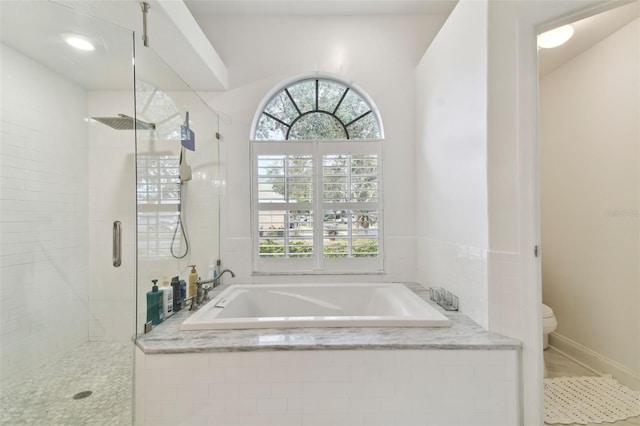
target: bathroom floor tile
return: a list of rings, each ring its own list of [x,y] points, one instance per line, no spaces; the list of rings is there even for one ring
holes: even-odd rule
[[[595,376],[597,374],[573,361],[552,348],[550,348],[544,351],[544,360],[547,370],[549,378],[555,377],[572,376]],[[635,417],[613,423],[608,423],[581,425],[577,423],[563,426],[601,426],[604,424],[614,426],[636,426],[640,425],[640,417]],[[546,426],[551,424],[545,423]]]
[[[581,376],[593,376],[597,375],[596,373],[571,360],[552,348],[550,348],[544,351],[544,360],[548,375],[549,378],[559,377],[568,376],[566,377]]]
[[[0,425],[65,425],[105,425],[122,426],[131,424],[132,412],[133,343],[128,342],[124,343],[104,342],[89,342],[71,351],[60,359],[26,373],[19,381],[0,389]],[[73,399],[74,395],[84,391],[92,391],[91,395],[82,399]]]

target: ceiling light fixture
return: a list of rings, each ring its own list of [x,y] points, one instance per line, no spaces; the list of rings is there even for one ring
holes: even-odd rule
[[[559,46],[565,43],[573,36],[574,30],[571,25],[565,25],[538,35],[538,47],[543,48],[554,48]]]
[[[95,46],[89,39],[85,37],[73,34],[63,34],[63,38],[67,44],[79,50],[86,51],[95,51]]]

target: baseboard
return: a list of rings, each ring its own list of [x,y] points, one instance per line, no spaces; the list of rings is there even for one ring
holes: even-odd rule
[[[596,352],[568,338],[554,332],[550,334],[550,346],[565,356],[571,359],[586,368],[593,371],[598,374],[611,374],[616,380],[634,390],[640,390],[640,375],[627,367]]]

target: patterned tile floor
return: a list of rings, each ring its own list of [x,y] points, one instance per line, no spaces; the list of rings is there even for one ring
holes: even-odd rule
[[[585,368],[551,348],[544,351],[544,360],[548,373],[548,378],[567,376],[593,376],[597,374]],[[601,426],[605,425],[618,426],[636,426],[640,425],[640,417],[635,417],[613,423],[590,424],[584,425],[572,424],[567,426]]]
[[[131,425],[132,411],[133,343],[89,342],[71,351],[61,359],[27,373],[20,381],[0,390],[0,424],[5,425],[70,426],[91,425],[120,426]],[[73,395],[86,390],[94,392],[84,399],[74,400]]]

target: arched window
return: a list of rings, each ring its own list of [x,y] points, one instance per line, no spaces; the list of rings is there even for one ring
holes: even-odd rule
[[[258,119],[253,136],[253,140],[301,140],[382,139],[381,123],[376,110],[360,93],[358,89],[337,81],[324,78],[312,78],[299,80],[287,85],[269,98]]]
[[[381,152],[383,133],[382,121],[375,105],[366,94],[354,86],[332,77],[305,77],[283,83],[270,92],[261,103],[255,115],[252,130],[253,173],[254,265],[255,272],[301,272],[316,273],[339,272],[377,272],[382,270],[382,241]]]

